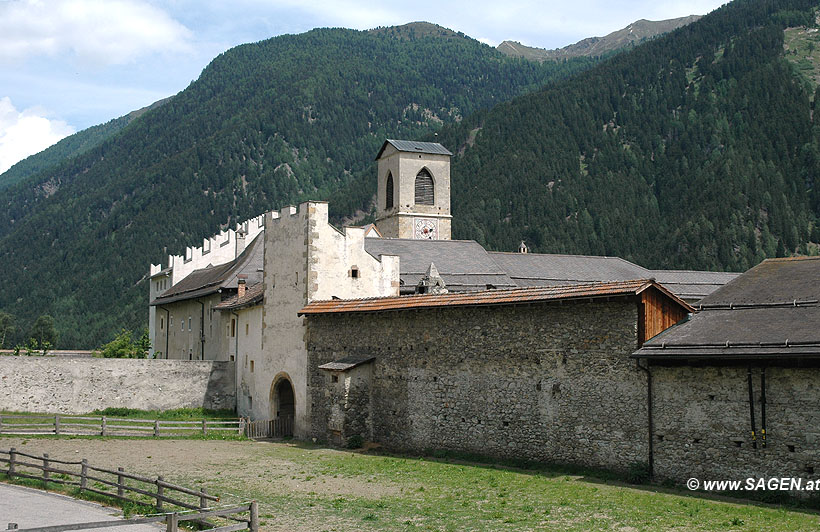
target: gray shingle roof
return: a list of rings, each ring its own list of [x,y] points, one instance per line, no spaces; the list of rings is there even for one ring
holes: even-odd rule
[[[820,357],[820,258],[769,259],[736,278],[702,300],[702,309],[689,320],[667,330],[651,339],[632,355],[637,358],[666,359],[750,359],[767,358],[782,359]]]
[[[802,258],[767,259],[702,300],[700,304],[708,306],[751,303],[775,303],[810,300],[820,300],[820,257],[806,257]]]
[[[235,260],[221,265],[208,267],[194,271],[150,302],[151,306],[166,304],[178,301],[200,297],[215,293],[224,288],[237,288],[238,275],[242,274],[246,276],[246,282],[251,285],[262,281],[263,252],[263,232],[255,238]]]
[[[379,159],[388,144],[392,145],[396,149],[401,152],[407,152],[431,154],[444,155],[452,156],[452,153],[439,143],[402,140],[387,139],[383,144],[378,153],[375,159]]]
[[[490,255],[518,286],[540,286],[561,285],[599,281],[614,281],[651,278],[652,274],[649,270],[618,257],[548,254],[490,252]]]
[[[434,262],[449,291],[457,292],[483,290],[489,285],[498,288],[511,288],[516,286],[503,270],[491,257],[483,247],[474,241],[444,240],[428,240],[365,238],[365,250],[374,257],[382,255],[395,255],[400,257],[400,274],[401,280],[407,291],[416,286],[429,267]]]
[[[683,270],[651,270],[652,274],[659,283],[664,285],[681,298],[691,301],[697,301],[709,295],[722,286],[740,275],[739,273]]]

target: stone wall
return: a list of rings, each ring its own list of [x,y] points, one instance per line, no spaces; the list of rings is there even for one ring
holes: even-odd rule
[[[682,481],[694,477],[702,480],[743,479],[750,477],[785,477],[817,479],[820,468],[820,368],[802,367],[766,367],[766,447],[761,442],[762,415],[760,367],[753,367],[752,376],[757,446],[753,447],[748,388],[748,366],[652,366],[655,471],[658,478]]]
[[[339,405],[338,383],[332,383],[332,373],[317,369],[319,365],[349,356],[375,356],[370,379],[370,420],[355,419],[355,424],[371,432],[361,436],[391,448],[406,450],[448,449],[489,455],[585,465],[623,471],[636,462],[647,462],[646,376],[629,357],[637,343],[637,301],[622,298],[610,301],[487,307],[460,307],[377,313],[308,316],[308,346],[312,436],[332,441],[342,424],[338,418],[340,413],[352,414],[348,405]],[[367,395],[359,388],[357,398]]]
[[[78,414],[111,407],[121,407],[150,410],[163,410],[183,408],[235,409],[234,362],[79,358],[0,356],[0,410],[51,413]]]

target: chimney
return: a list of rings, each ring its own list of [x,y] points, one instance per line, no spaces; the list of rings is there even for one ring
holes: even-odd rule
[[[235,247],[236,245],[235,254],[235,258],[239,256],[243,252],[245,248],[246,232],[242,229],[238,229],[235,234]]]
[[[237,294],[238,298],[242,298],[245,294],[246,290],[246,280],[244,275],[240,275],[238,279]]]

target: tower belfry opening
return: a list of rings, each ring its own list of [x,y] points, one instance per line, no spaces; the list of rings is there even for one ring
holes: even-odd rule
[[[446,240],[451,239],[450,186],[450,159],[453,154],[439,143],[398,140],[386,140],[376,157],[378,169],[378,205],[376,225],[382,236],[388,238]]]

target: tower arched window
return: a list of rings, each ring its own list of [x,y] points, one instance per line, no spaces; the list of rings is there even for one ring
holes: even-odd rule
[[[392,174],[391,172],[388,172],[386,183],[386,196],[385,209],[391,209],[394,205],[394,184]]]
[[[423,168],[417,175],[415,181],[415,204],[420,205],[434,205],[434,185],[432,176],[426,168]]]

